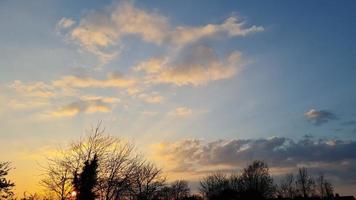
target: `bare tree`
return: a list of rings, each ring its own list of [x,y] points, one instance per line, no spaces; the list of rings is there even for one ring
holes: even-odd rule
[[[157,193],[155,199],[160,200],[185,200],[190,197],[190,189],[188,185],[188,182],[183,180],[179,180],[172,182],[170,185],[162,187]]]
[[[171,199],[174,200],[182,200],[190,195],[190,189],[188,185],[188,182],[183,180],[178,180],[171,183],[172,197]]]
[[[331,199],[334,197],[334,188],[332,184],[327,180],[325,180],[324,183],[324,187],[326,198]]]
[[[291,172],[290,174],[286,174],[284,178],[281,181],[280,185],[278,189],[278,194],[283,197],[292,199],[294,198],[296,194],[295,181],[294,175]]]
[[[60,158],[48,158],[47,161],[47,166],[43,168],[44,174],[44,178],[40,181],[40,185],[52,192],[54,196],[56,196],[58,199],[63,200],[69,199],[73,190],[72,184],[72,173],[69,162],[68,161],[59,159]]]
[[[150,200],[154,198],[156,194],[164,185],[165,181],[165,177],[163,177],[162,173],[163,172],[159,169],[153,164],[147,161],[143,161],[136,169],[136,171],[132,180],[132,184],[130,188],[130,192],[133,199],[138,200]]]
[[[299,168],[297,177],[296,181],[297,189],[300,195],[301,195],[305,198],[307,198],[313,195],[315,188],[315,183],[313,179],[308,173],[307,168],[306,168],[302,167],[304,168]]]
[[[139,174],[145,172],[148,177],[146,181],[154,183],[162,173],[152,164],[148,164],[136,153],[133,145],[116,137],[108,136],[104,134],[105,130],[100,123],[95,127],[93,127],[88,131],[90,135],[80,140],[72,143],[69,148],[60,151],[57,157],[48,159],[48,163],[44,169],[44,179],[41,181],[43,186],[57,195],[62,200],[69,199],[73,189],[72,181],[74,172],[79,171],[83,166],[86,160],[92,160],[95,154],[97,155],[98,165],[97,183],[94,189],[98,200],[116,200],[121,199],[131,194],[131,189],[135,184],[135,180]],[[144,177],[140,177],[140,180],[144,181]],[[148,180],[153,177],[153,180]]]
[[[326,199],[332,198],[334,194],[333,193],[333,187],[331,183],[327,180],[325,179],[324,174],[321,173],[318,177],[317,180],[317,190],[319,195],[321,199]]]
[[[10,163],[8,162],[0,162],[0,199],[4,199],[11,198],[13,195],[12,189],[15,185],[15,184],[6,178],[6,177],[11,169],[12,169]]]
[[[320,174],[318,178],[317,179],[317,189],[320,197],[323,199],[325,198],[325,194],[324,183],[325,183],[324,174]]]
[[[200,191],[203,197],[204,197],[207,199],[214,199],[225,190],[226,190],[230,189],[229,182],[229,181],[226,175],[221,173],[216,173],[206,177],[201,181],[200,182]]]

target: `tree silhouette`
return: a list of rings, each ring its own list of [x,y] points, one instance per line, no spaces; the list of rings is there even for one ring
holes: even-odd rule
[[[239,196],[239,192],[237,188],[235,186],[235,180],[236,176],[232,175],[229,177],[221,173],[215,173],[204,178],[200,183],[200,191],[201,193],[206,199],[211,200],[218,200],[223,199],[230,200],[237,199]]]
[[[70,168],[71,163],[68,161],[64,159],[52,158],[48,158],[46,167],[43,167],[44,175],[43,179],[40,181],[40,185],[51,191],[57,198],[57,199],[64,200],[69,199],[73,190],[72,183],[72,172]]]
[[[169,186],[165,186],[160,189],[157,193],[157,197],[154,199],[163,200],[185,200],[190,197],[190,189],[188,185],[188,182],[183,180],[179,180],[172,182]]]
[[[74,176],[73,183],[75,190],[77,194],[76,199],[79,200],[94,200],[96,196],[93,190],[97,183],[97,177],[98,159],[96,155],[95,155],[93,159],[85,161],[83,169],[81,173],[79,174],[75,173]]]
[[[136,200],[150,200],[155,199],[155,197],[157,193],[164,185],[165,181],[165,177],[162,176],[162,171],[159,169],[153,164],[149,162],[145,161],[143,161],[137,169],[134,176],[132,180],[132,184],[130,186],[130,193],[133,199]]]
[[[292,199],[294,198],[296,194],[295,181],[294,175],[291,173],[287,173],[283,179],[282,179],[277,192],[280,197]]]
[[[74,142],[67,148],[59,151],[58,156],[49,158],[47,164],[44,168],[44,176],[42,180],[42,185],[48,190],[55,194],[60,200],[69,199],[73,188],[73,181],[75,172],[79,172],[83,169],[85,161],[90,160],[96,155],[98,159],[98,164],[97,183],[94,190],[98,199],[113,200],[127,198],[136,198],[137,192],[137,179],[139,175],[139,182],[145,181],[150,183],[147,191],[151,191],[158,179],[161,185],[165,182],[160,170],[155,165],[144,160],[144,158],[136,153],[134,146],[130,143],[115,137],[109,136],[104,134],[105,130],[100,123],[96,127],[90,128],[88,136]],[[154,178],[149,181],[149,177]],[[148,178],[143,177],[148,175]]]
[[[319,195],[321,199],[329,199],[333,198],[334,194],[333,193],[333,187],[331,183],[327,180],[325,179],[324,174],[321,173],[318,177],[316,181],[317,183],[317,188]]]
[[[207,199],[211,200],[214,199],[225,190],[228,189],[229,189],[229,184],[228,180],[224,174],[220,173],[216,173],[206,177],[201,181],[200,182],[200,191],[203,196]]]
[[[6,178],[6,177],[11,169],[10,163],[8,162],[0,162],[0,199],[4,199],[11,198],[11,196],[13,196],[12,188],[16,185],[15,184]]]
[[[268,199],[273,197],[275,192],[275,187],[273,183],[273,179],[269,173],[269,169],[266,163],[262,161],[256,160],[258,161],[254,161],[251,165],[244,169],[240,177],[240,189],[241,191],[243,196],[248,198],[251,199]]]
[[[174,200],[182,200],[186,198],[190,195],[190,189],[188,185],[188,182],[183,180],[178,180],[171,183],[172,197],[171,199]]]
[[[307,168],[303,167],[298,169],[297,179],[296,180],[297,190],[300,195],[305,198],[307,198],[313,195],[315,188],[315,183],[313,179],[308,173],[308,172]]]
[[[205,198],[209,200],[232,199],[230,200],[241,199],[268,199],[274,197],[275,193],[275,187],[273,183],[273,180],[269,173],[269,169],[266,163],[259,161],[255,161],[244,169],[243,169],[240,176],[233,174],[229,176],[219,173],[214,174],[206,177],[200,182],[200,191]]]

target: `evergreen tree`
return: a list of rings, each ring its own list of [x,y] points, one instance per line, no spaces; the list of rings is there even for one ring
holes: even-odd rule
[[[85,161],[82,171],[79,175],[75,171],[73,182],[74,187],[77,193],[76,199],[79,200],[94,200],[96,196],[94,191],[93,190],[97,183],[97,177],[98,159],[96,155],[92,158],[94,159]]]
[[[16,185],[10,181],[11,180],[6,179],[6,177],[11,168],[9,162],[0,162],[0,199],[6,199],[11,197],[12,196],[13,196],[12,188]]]

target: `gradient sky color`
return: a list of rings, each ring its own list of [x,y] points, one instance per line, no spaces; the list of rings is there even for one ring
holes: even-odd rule
[[[15,168],[13,177],[17,184],[17,192],[38,190],[36,185],[40,173],[37,162],[54,149],[84,135],[85,129],[101,120],[110,134],[134,141],[141,151],[169,149],[169,145],[186,144],[187,139],[196,139],[207,142],[222,140],[226,141],[247,139],[269,141],[276,137],[299,141],[306,136],[324,140],[329,146],[331,141],[341,141],[348,144],[356,140],[356,38],[356,1],[191,1],[101,1],[41,0],[28,2],[4,0],[0,2],[0,125],[0,160],[12,161]],[[338,182],[342,191],[351,195],[355,180],[347,182]],[[356,156],[342,153],[341,157],[356,166]],[[356,152],[355,148],[347,147],[350,154]],[[164,156],[154,154],[153,158],[158,160]],[[300,149],[306,146],[296,145]]]

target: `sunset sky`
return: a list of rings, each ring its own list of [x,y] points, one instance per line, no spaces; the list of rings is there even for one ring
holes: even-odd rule
[[[108,133],[134,142],[138,149],[163,168],[169,179],[186,178],[194,183],[200,177],[216,170],[235,171],[257,158],[266,160],[275,176],[294,170],[300,166],[308,166],[314,174],[324,172],[336,185],[336,192],[356,195],[356,11],[356,1],[247,1],[225,0],[133,1],[43,0],[31,1],[1,0],[0,8],[0,161],[11,161],[14,168],[11,175],[18,193],[39,191],[40,163],[58,148],[85,135],[85,130],[101,120]]]

